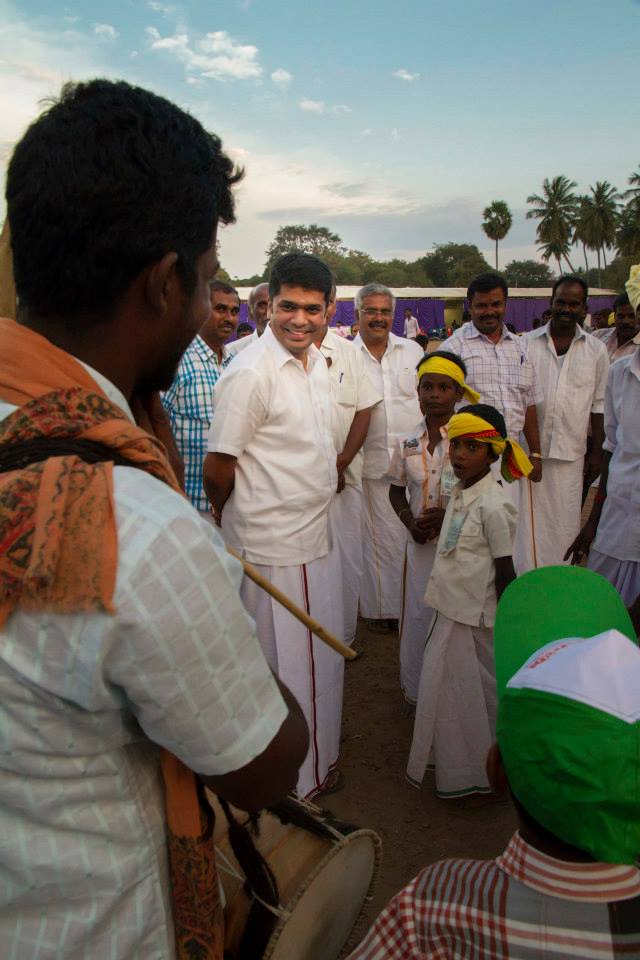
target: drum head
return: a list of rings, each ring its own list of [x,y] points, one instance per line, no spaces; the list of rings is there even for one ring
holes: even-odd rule
[[[380,857],[381,841],[372,830],[358,830],[336,843],[308,877],[291,902],[283,906],[289,914],[289,918],[279,921],[264,954],[264,960],[336,960],[360,914],[376,878]]]

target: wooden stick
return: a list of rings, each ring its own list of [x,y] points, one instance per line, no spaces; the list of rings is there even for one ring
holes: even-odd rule
[[[531,479],[527,479],[528,488],[529,504],[530,511],[531,531],[533,554],[534,567],[538,569],[535,529],[535,522],[533,504],[532,483]]]
[[[347,660],[352,660],[356,658],[357,654],[322,626],[318,621],[311,617],[280,590],[258,572],[249,562],[244,559],[234,550],[227,546],[227,551],[242,564],[246,576],[259,586],[286,609],[309,630]]]

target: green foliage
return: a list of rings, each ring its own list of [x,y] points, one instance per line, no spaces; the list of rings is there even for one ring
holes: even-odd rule
[[[554,277],[547,265],[531,260],[518,261],[514,260],[507,265],[504,271],[504,276],[509,286],[518,287],[551,287],[554,281]]]
[[[477,246],[472,244],[449,243],[435,245],[434,250],[416,262],[420,264],[428,277],[429,275],[435,287],[460,286],[466,287],[473,277],[484,272],[490,272],[492,269],[480,252]]]
[[[619,216],[616,234],[616,245],[621,256],[636,256],[636,263],[640,253],[640,187],[638,199],[631,199],[624,208]]]
[[[274,239],[266,252],[267,262],[264,270],[268,273],[272,265],[278,257],[286,253],[297,251],[313,254],[324,259],[331,254],[338,254],[346,252],[340,237],[326,228],[314,224],[308,225],[290,225],[279,228]]]
[[[543,181],[542,195],[532,194],[527,197],[527,202],[533,206],[527,213],[527,219],[534,218],[540,220],[535,230],[542,259],[548,262],[551,258],[556,259],[559,273],[562,272],[562,258],[566,261],[571,271],[576,272],[569,258],[573,234],[573,230],[579,202],[573,191],[578,184],[562,175]]]

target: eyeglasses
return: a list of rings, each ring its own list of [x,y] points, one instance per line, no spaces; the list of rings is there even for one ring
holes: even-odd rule
[[[391,317],[393,312],[390,308],[365,308],[361,311],[366,318],[372,318],[378,316],[387,319]]]

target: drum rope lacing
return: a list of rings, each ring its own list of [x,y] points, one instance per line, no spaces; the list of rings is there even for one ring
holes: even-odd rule
[[[232,876],[243,884],[247,878],[236,869],[231,861],[221,849],[216,848],[216,861],[219,871]],[[273,913],[277,918],[285,921],[290,919],[292,913],[281,907],[275,907],[265,901],[261,898],[252,890],[250,894],[250,898],[261,904],[266,909]]]

